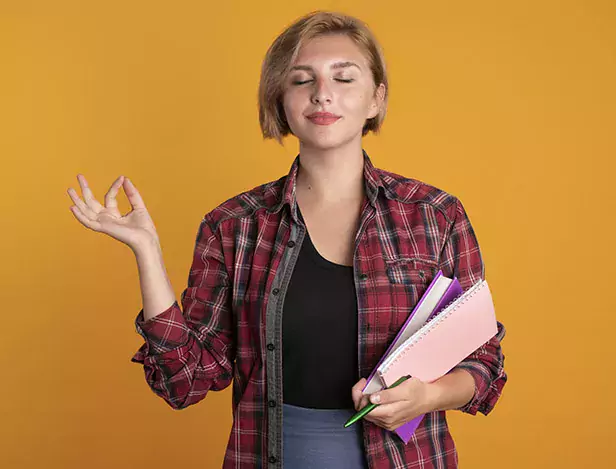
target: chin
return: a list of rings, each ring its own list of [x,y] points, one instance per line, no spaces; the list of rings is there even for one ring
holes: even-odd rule
[[[309,148],[316,149],[324,151],[334,149],[342,146],[342,143],[337,141],[316,141],[312,140],[299,140],[304,148]]]
[[[312,148],[320,150],[329,150],[345,146],[355,138],[355,136],[328,134],[326,133],[318,135],[312,134],[308,135],[304,134],[296,135],[302,146],[308,148]]]

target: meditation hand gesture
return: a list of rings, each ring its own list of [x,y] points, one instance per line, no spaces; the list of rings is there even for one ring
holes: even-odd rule
[[[75,217],[85,226],[93,231],[105,233],[127,245],[134,251],[139,245],[152,241],[158,241],[158,236],[154,224],[139,192],[129,179],[120,175],[113,183],[105,196],[105,202],[104,206],[96,200],[84,176],[78,173],[77,178],[81,187],[84,201],[80,198],[75,190],[70,187],[67,191],[74,203],[70,208]],[[133,209],[123,216],[118,209],[116,195],[122,186]]]

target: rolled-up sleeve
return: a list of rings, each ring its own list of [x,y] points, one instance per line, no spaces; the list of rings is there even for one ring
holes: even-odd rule
[[[229,294],[230,286],[220,241],[209,224],[206,215],[200,226],[195,245],[193,260],[189,273],[188,284],[181,296],[182,310],[177,301],[162,313],[146,321],[143,316],[143,309],[139,312],[135,321],[136,330],[146,341],[133,356],[130,361],[143,365],[147,383],[155,393],[161,397],[174,409],[184,408],[203,399],[209,390],[222,390],[232,382],[235,355],[234,332]]]
[[[454,369],[465,369],[473,376],[475,383],[475,391],[471,400],[457,410],[473,415],[479,411],[486,415],[492,410],[502,393],[503,388],[507,380],[507,375],[504,369],[504,356],[501,346],[501,342],[505,335],[505,328],[501,322],[497,320],[497,333],[487,342],[457,365]],[[464,291],[480,280],[485,279],[485,269],[477,239],[469,219],[461,202],[456,199],[455,208],[449,231],[440,256],[440,268],[444,275],[450,278],[457,277]]]

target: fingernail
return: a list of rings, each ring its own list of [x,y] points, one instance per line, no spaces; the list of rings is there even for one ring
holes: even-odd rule
[[[370,398],[370,399],[373,404],[377,404],[380,403],[381,398],[379,394],[372,394]]]

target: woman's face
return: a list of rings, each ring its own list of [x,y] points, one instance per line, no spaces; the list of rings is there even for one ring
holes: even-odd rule
[[[323,150],[342,146],[356,139],[360,140],[362,129],[366,120],[377,115],[379,110],[378,104],[382,101],[374,96],[374,81],[367,61],[359,47],[346,35],[337,34],[317,37],[304,44],[301,49],[285,82],[285,91],[283,97],[283,106],[289,126],[292,132],[300,141],[302,147],[309,147]],[[322,118],[310,117],[313,113],[332,113],[335,118]],[[381,85],[381,97],[385,87]]]

